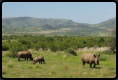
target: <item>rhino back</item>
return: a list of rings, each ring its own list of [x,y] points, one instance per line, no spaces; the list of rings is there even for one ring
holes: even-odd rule
[[[85,53],[81,56],[81,60],[87,62],[87,63],[95,61],[94,60],[93,54],[89,53]]]
[[[35,57],[34,60],[35,61],[39,61],[45,58],[41,56],[37,56],[39,57]]]
[[[17,56],[21,57],[22,58],[30,57],[31,55],[32,54],[28,51],[21,51],[19,52],[18,52]]]

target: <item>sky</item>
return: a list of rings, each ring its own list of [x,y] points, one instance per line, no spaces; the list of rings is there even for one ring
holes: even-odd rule
[[[2,5],[2,18],[15,17],[26,17],[41,18],[45,18],[62,19],[73,20],[75,22],[81,23],[96,24],[110,19],[116,17],[116,3],[114,2],[3,2]]]

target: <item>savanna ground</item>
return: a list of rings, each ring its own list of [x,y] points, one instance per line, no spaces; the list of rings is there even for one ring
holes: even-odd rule
[[[85,68],[82,67],[81,56],[83,53],[88,52],[93,54],[94,53],[95,53],[99,54],[101,50],[102,51],[103,51],[107,48],[101,49],[103,50],[97,49],[86,50],[86,47],[85,50],[83,49],[76,50],[77,54],[77,56],[75,56],[68,54],[64,52],[51,52],[50,50],[46,51],[38,50],[40,51],[30,50],[29,48],[28,52],[29,50],[32,54],[33,58],[37,56],[44,56],[45,62],[45,64],[43,63],[39,65],[39,63],[33,65],[33,61],[24,61],[24,59],[20,58],[20,60],[22,61],[18,62],[17,58],[11,58],[4,56],[10,51],[2,51],[2,77],[5,78],[115,78],[116,76],[116,54],[111,55],[105,54],[100,54],[100,56],[99,61],[100,65],[96,65],[96,68],[90,68],[89,69],[89,64],[85,64]],[[93,65],[91,66],[93,67]]]

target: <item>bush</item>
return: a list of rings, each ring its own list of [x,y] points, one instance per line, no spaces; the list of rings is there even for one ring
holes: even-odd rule
[[[68,48],[66,51],[66,52],[71,54],[75,56],[78,54],[71,48]]]
[[[107,54],[111,55],[115,53],[111,50],[105,50],[104,53]]]
[[[115,53],[111,50],[104,50],[106,51],[98,52],[96,53],[98,54],[106,54],[113,55]]]
[[[7,55],[10,57],[14,57],[12,58],[17,57],[17,53],[20,51],[24,51],[28,49],[28,47],[27,46],[20,43],[13,43],[10,45],[10,49],[9,49],[11,52],[12,53]]]
[[[50,50],[54,52],[58,51],[57,50],[57,46],[53,44],[51,45],[50,46]]]
[[[18,42],[22,42],[20,43],[27,45],[31,45],[31,42],[27,40],[23,39],[19,39]]]
[[[10,49],[9,48],[7,45],[3,44],[2,47],[2,51],[6,51]]]

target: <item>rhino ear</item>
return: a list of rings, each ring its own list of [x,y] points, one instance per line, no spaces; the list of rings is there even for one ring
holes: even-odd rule
[[[95,53],[93,56],[96,57]]]

